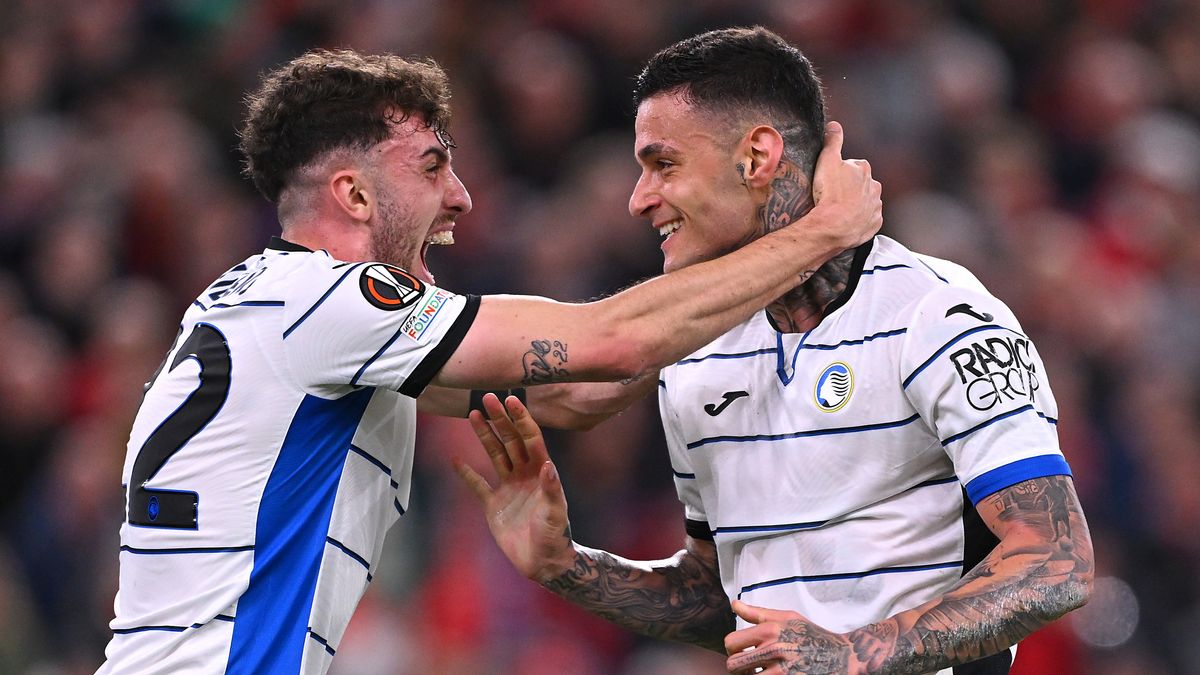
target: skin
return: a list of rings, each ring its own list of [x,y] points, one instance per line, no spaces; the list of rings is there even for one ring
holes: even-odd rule
[[[729,654],[730,672],[807,673],[925,673],[997,653],[1086,601],[1094,570],[1090,536],[1070,478],[1061,476],[1033,479],[996,492],[977,505],[983,520],[1001,541],[998,547],[940,598],[845,634],[831,632],[793,612],[729,604],[721,583],[714,544],[689,537],[677,555],[662,561],[631,561],[572,542],[564,496],[537,426],[519,401],[510,397],[503,407],[494,398],[485,400],[489,420],[473,412],[471,423],[500,477],[496,488],[459,461],[455,467],[483,504],[494,538],[519,571],[567,600],[635,632],[658,638],[692,643]],[[756,126],[730,148],[713,130],[712,119],[674,95],[666,94],[647,99],[639,109],[635,152],[643,171],[630,201],[630,212],[650,219],[653,226],[678,220],[683,224],[663,242],[664,270],[682,269],[754,240],[807,206],[807,181],[783,155],[771,132]],[[820,321],[822,309],[846,286],[850,256],[834,257],[806,287],[785,294],[768,309],[780,330],[806,330]],[[773,183],[775,200],[753,198],[754,187]],[[753,625],[735,633],[733,611]],[[820,194],[819,173],[814,193]]]

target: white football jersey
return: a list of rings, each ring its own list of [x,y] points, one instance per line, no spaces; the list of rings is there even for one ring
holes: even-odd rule
[[[993,548],[994,541],[971,504],[1002,488],[1036,477],[1071,473],[1057,444],[1056,407],[1040,356],[1009,309],[960,266],[914,253],[881,235],[857,250],[848,286],[816,328],[804,334],[781,334],[761,312],[689,357],[661,371],[660,405],[679,495],[684,505],[690,535],[715,540],[723,586],[729,597],[759,606],[797,611],[828,629],[846,632],[939,596]]]
[[[270,247],[229,270],[200,295],[184,315],[177,340],[148,388],[132,429],[122,476],[127,490],[127,520],[121,527],[120,582],[103,673],[324,673],[377,566],[386,531],[408,507],[417,397],[459,344],[475,317],[480,298],[459,296],[417,280],[399,268],[381,263],[348,263],[275,238]]]

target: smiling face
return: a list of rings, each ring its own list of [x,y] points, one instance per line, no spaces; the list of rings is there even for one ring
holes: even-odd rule
[[[375,190],[375,208],[372,221],[370,258],[402,267],[426,282],[433,283],[434,279],[425,262],[425,255],[430,244],[453,244],[454,219],[470,211],[473,205],[468,192],[451,167],[450,150],[436,132],[426,127],[420,118],[412,117],[395,127],[390,137],[372,148],[367,175]]]
[[[738,174],[736,153],[739,139],[735,130],[728,129],[719,116],[697,109],[676,93],[663,93],[646,99],[639,105],[635,126],[635,154],[642,171],[629,202],[630,214],[648,219],[651,225],[666,237],[661,246],[664,257],[664,273],[718,257],[748,243],[762,234],[756,218],[757,204]]]

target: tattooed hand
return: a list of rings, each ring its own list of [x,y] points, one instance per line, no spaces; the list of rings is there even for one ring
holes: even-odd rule
[[[725,641],[726,649],[730,656],[727,660],[728,671],[737,675],[753,673],[758,669],[776,667],[772,672],[780,672],[792,675],[837,675],[850,673],[854,664],[850,641],[843,635],[829,631],[811,622],[797,612],[760,608],[735,600],[731,605],[737,615],[753,625],[728,635]]]

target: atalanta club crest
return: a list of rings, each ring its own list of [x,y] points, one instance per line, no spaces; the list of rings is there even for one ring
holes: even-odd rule
[[[360,276],[360,289],[367,301],[379,309],[393,311],[412,306],[424,293],[424,283],[396,266],[380,263],[374,263],[365,267]]]
[[[844,407],[849,400],[854,388],[854,379],[852,371],[846,363],[836,362],[826,367],[817,380],[814,389],[814,396],[816,404],[824,412],[834,412]]]

